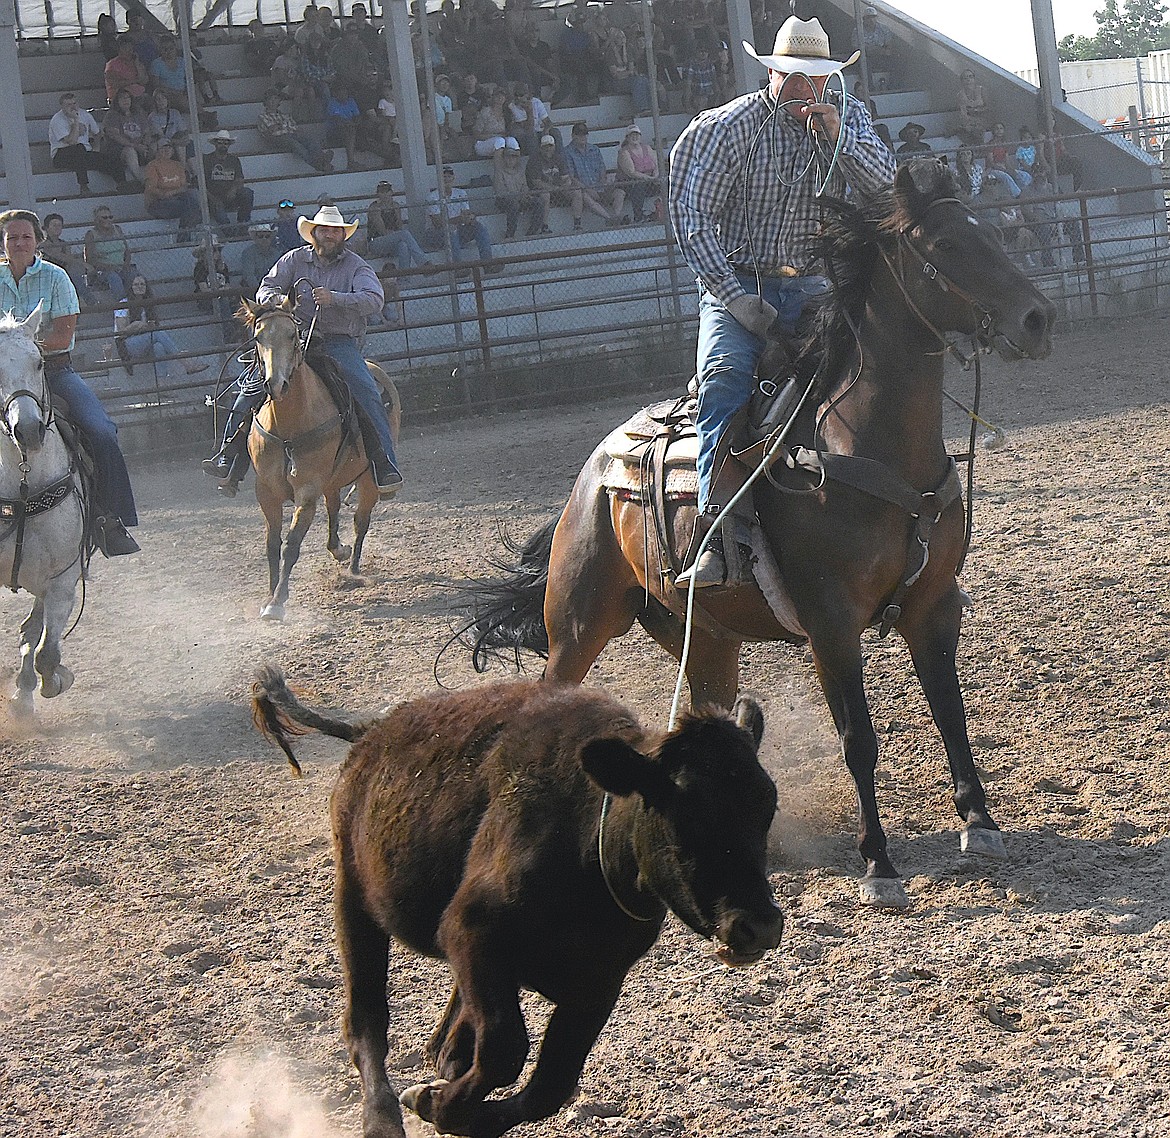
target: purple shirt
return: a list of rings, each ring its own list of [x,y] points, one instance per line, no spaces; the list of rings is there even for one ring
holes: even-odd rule
[[[385,303],[383,287],[372,267],[353,251],[346,248],[338,260],[330,263],[322,262],[310,245],[305,245],[284,254],[263,279],[256,293],[257,302],[263,304],[278,300],[292,291],[294,283],[301,281],[296,290],[296,316],[306,327],[315,314],[320,334],[346,336],[359,340],[364,336],[367,318],[382,309]],[[326,287],[333,295],[333,303],[317,309],[310,292],[313,287]]]

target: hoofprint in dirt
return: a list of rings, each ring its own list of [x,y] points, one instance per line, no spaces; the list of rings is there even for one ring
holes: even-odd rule
[[[898,917],[857,907],[851,786],[802,651],[762,645],[745,650],[744,685],[761,697],[769,724],[763,754],[781,790],[771,865],[790,924],[780,949],[754,968],[728,973],[676,921],[635,972],[587,1065],[576,1103],[519,1135],[766,1138],[776,1135],[1166,1135],[1170,950],[1170,698],[1167,694],[1170,441],[1162,353],[1168,322],[1158,317],[1065,333],[1045,364],[988,365],[984,415],[1009,431],[1005,448],[980,454],[974,544],[963,579],[976,604],[964,627],[960,664],[972,735],[1011,860],[995,865],[960,856],[942,749],[900,643],[867,640],[867,676],[882,743],[880,793],[894,856],[912,901]],[[433,657],[447,636],[451,583],[486,572],[499,521],[523,537],[557,509],[594,442],[634,408],[629,399],[428,431],[403,443],[406,493],[374,514],[363,581],[349,581],[326,554],[323,518],[310,530],[287,622],[274,628],[255,618],[266,587],[260,514],[247,493],[229,503],[185,465],[139,468],[142,555],[94,564],[83,621],[67,643],[78,681],[64,697],[39,704],[37,726],[0,744],[4,889],[0,896],[0,1135],[326,1138],[359,1133],[358,1084],[339,1039],[340,976],[332,945],[327,797],[343,749],[332,741],[306,739],[302,783],[251,730],[245,703],[257,664],[280,664],[309,699],[366,713],[433,688]],[[428,1077],[421,1050],[446,998],[445,968],[401,953],[392,966],[390,1064],[400,1088]],[[666,723],[674,668],[638,630],[606,651],[591,675],[651,722]],[[439,665],[445,684],[482,682],[454,650]],[[0,613],[12,651],[25,600],[8,596]]]

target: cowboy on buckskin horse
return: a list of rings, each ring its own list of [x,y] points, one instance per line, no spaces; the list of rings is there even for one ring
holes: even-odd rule
[[[261,282],[255,300],[263,306],[292,294],[298,323],[307,329],[314,319],[324,352],[337,364],[358,409],[363,440],[375,483],[382,498],[393,496],[402,485],[390,430],[377,384],[366,365],[361,349],[368,317],[383,310],[383,287],[373,268],[344,244],[358,228],[358,220],[346,223],[336,206],[325,205],[311,218],[301,217],[297,228],[306,245],[283,254]],[[235,463],[239,456],[245,472],[247,468],[242,456],[247,438],[246,424],[267,395],[264,386],[244,385],[233,405],[219,453],[202,463],[205,473],[222,480],[221,489],[233,495],[240,466]]]
[[[71,358],[80,307],[76,291],[66,271],[40,257],[36,250],[45,237],[36,213],[28,210],[12,209],[0,213],[0,230],[4,259],[0,261],[0,309],[24,320],[41,305],[43,333],[40,338],[44,359],[44,376],[49,393],[55,400],[67,402],[67,417],[78,430],[94,464],[89,541],[108,558],[138,553],[141,548],[125,527],[137,525],[136,507],[126,463],[119,446],[116,427],[98,398],[74,368]]]
[[[823,192],[840,199],[850,190],[868,195],[890,188],[895,174],[895,159],[877,136],[864,104],[849,98],[844,112],[825,95],[828,78],[858,60],[859,52],[842,62],[831,59],[828,37],[819,21],[790,17],[779,29],[771,55],[758,55],[745,40],[744,49],[768,69],[768,87],[697,115],[673,147],[670,167],[669,212],[682,253],[697,276],[701,291],[697,355],[698,515],[691,550],[695,550],[742,482],[726,463],[716,469],[720,439],[734,416],[747,403],[768,337],[791,337],[807,304],[830,289],[828,279],[814,271],[815,243],[821,214],[817,192],[831,154],[837,156]],[[679,588],[723,586],[742,583],[728,580],[721,533],[714,534],[703,554],[675,579]]]

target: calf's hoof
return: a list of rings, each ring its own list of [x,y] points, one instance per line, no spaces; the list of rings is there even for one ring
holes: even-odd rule
[[[45,698],[53,698],[68,690],[74,682],[74,675],[69,669],[62,665],[58,665],[53,674],[48,680],[42,678],[40,693]]]
[[[271,621],[282,621],[285,616],[285,606],[276,602],[269,602],[262,607],[259,614],[261,619]]]
[[[409,1087],[400,1094],[399,1099],[401,1105],[412,1111],[421,1118],[429,1122],[433,1121],[433,1114],[434,1108],[433,1097],[435,1093],[447,1084],[447,1080],[437,1080],[430,1083],[416,1084]]]
[[[883,909],[902,911],[908,907],[909,902],[901,881],[895,878],[866,877],[861,879],[859,886],[860,900],[863,905]]]
[[[1002,860],[1007,859],[1007,853],[1001,833],[997,830],[982,826],[966,826],[960,832],[960,852]]]

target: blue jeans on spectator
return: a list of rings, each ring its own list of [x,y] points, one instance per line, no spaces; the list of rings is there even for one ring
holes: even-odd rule
[[[117,429],[98,398],[71,365],[56,366],[50,356],[46,363],[46,378],[51,395],[68,401],[70,419],[75,423],[84,436],[95,463],[93,512],[95,516],[115,516],[126,526],[136,526],[138,521],[132,489],[126,464],[118,443]]]
[[[710,494],[717,471],[712,466],[721,434],[734,415],[745,405],[751,394],[757,365],[765,345],[763,341],[743,327],[719,301],[704,289],[700,293],[697,362],[699,393],[696,423],[699,438],[698,473],[699,482],[698,507],[701,512],[710,504]],[[828,279],[818,276],[797,277],[762,277],[762,297],[778,310],[780,325],[791,334],[806,303],[830,290]],[[755,275],[738,274],[739,283],[750,295],[758,295]]]
[[[423,265],[431,263],[411,231],[404,228],[370,239],[368,243],[368,255],[378,257],[395,257],[398,269],[405,270],[414,265]]]
[[[208,193],[209,210],[215,222],[220,225],[230,225],[229,211],[235,209],[239,225],[250,221],[254,197],[253,189],[246,186],[236,186],[231,196],[225,199]]]
[[[127,356],[133,362],[173,360],[179,353],[179,349],[169,334],[163,329],[126,336],[122,342]],[[163,370],[169,371],[169,366]]]
[[[450,225],[452,251],[455,261],[462,260],[467,246],[473,242],[477,246],[479,259],[488,262],[493,256],[491,238],[484,224],[480,219],[476,218],[460,225],[453,221]],[[432,225],[424,233],[423,248],[433,251],[442,251],[445,247],[442,229]]]
[[[271,142],[287,152],[295,154],[312,167],[319,169],[324,166],[323,150],[306,137],[298,133],[277,136],[270,139]]]
[[[378,386],[370,372],[358,343],[352,337],[336,335],[322,337],[323,350],[336,362],[350,388],[354,401],[375,433],[377,441],[385,455],[397,470],[397,461],[393,442]],[[367,450],[370,446],[370,440],[366,437]]]
[[[126,296],[127,292],[126,284],[123,280],[123,274],[110,269],[96,269],[92,268],[87,271],[87,282],[90,288],[97,288],[101,289],[108,288],[113,298],[122,298]]]
[[[175,218],[179,219],[179,236],[184,239],[188,238],[190,229],[199,223],[201,214],[197,196],[194,190],[188,189],[167,198],[156,199],[147,205],[147,213],[153,218],[160,219]]]

